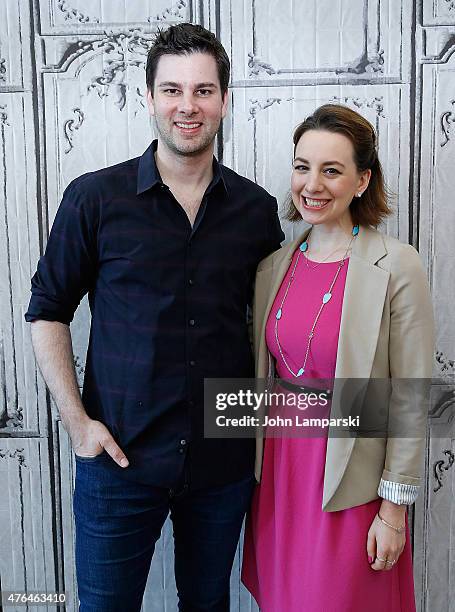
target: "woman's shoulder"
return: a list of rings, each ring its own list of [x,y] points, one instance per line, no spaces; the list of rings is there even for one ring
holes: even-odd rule
[[[270,269],[274,267],[278,261],[280,261],[289,254],[293,247],[293,243],[289,243],[282,246],[278,249],[270,254],[260,262],[257,269],[257,273],[265,271]]]
[[[413,246],[394,237],[381,232],[378,230],[369,228],[369,231],[384,243],[385,255],[377,264],[391,272],[401,274],[411,273],[418,270],[420,273],[424,267],[420,256],[418,252]]]

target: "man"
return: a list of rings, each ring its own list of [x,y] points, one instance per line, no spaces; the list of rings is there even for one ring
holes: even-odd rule
[[[62,421],[71,438],[77,465],[74,504],[76,531],[76,565],[81,612],[139,611],[154,547],[169,511],[173,522],[175,546],[175,572],[180,611],[229,610],[229,578],[241,526],[253,486],[254,440],[203,439],[203,377],[248,377],[254,374],[246,321],[257,263],[278,246],[283,237],[277,216],[276,200],[261,188],[218,163],[213,156],[214,139],[228,104],[229,59],[214,35],[197,25],[180,24],[158,34],[148,56],[146,71],[148,105],[159,136],[141,157],[78,178],[66,189],[44,255],[32,280],[32,297],[26,319],[32,322],[32,338],[38,364],[60,411]],[[69,324],[82,297],[88,292],[92,318],[83,392],[81,400],[74,371]]]

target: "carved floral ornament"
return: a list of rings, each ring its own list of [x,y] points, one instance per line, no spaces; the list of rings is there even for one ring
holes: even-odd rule
[[[3,126],[7,125],[9,126],[8,120],[7,109],[7,105],[0,105],[0,124],[2,127],[3,129]]]
[[[92,17],[79,10],[75,4],[77,4],[77,0],[57,0],[57,7],[64,17],[65,21],[73,22],[77,22],[81,24],[93,23],[98,24],[100,23],[100,17]],[[164,21],[170,21],[178,19],[182,19],[187,15],[185,10],[188,6],[188,0],[180,0],[174,5],[172,5],[164,10],[160,13],[148,17],[147,20],[150,23]]]
[[[446,456],[446,460],[438,460],[434,463],[433,468],[433,472],[437,483],[433,490],[436,494],[443,486],[443,472],[447,472],[448,470],[452,468],[455,462],[455,455],[453,451],[447,449],[442,451],[442,454]]]
[[[140,68],[145,71],[147,56],[152,38],[151,34],[144,35],[141,30],[131,29],[125,32],[107,33],[100,39],[86,42],[80,41],[71,45],[66,51],[59,65],[51,68],[48,72],[66,72],[74,61],[79,60],[74,76],[79,77],[84,67],[101,55],[103,56],[102,73],[92,78],[90,83],[87,87],[87,94],[94,93],[101,99],[110,97],[121,112],[126,106],[128,93],[131,87],[126,78],[128,68]],[[70,153],[74,146],[73,139],[76,131],[80,129],[85,119],[85,111],[81,108],[72,108],[73,116],[65,120],[63,127],[64,138],[67,144],[65,154]],[[144,97],[137,86],[133,91],[133,100],[139,110],[145,108]],[[133,113],[137,114],[138,110]]]
[[[27,467],[26,463],[26,459],[24,453],[24,449],[22,448],[11,450],[0,448],[0,460],[10,459],[18,461],[20,467]]]
[[[450,141],[453,130],[453,126],[455,123],[455,100],[451,100],[450,103],[452,107],[452,110],[448,110],[442,113],[440,119],[440,126],[442,134],[442,140],[440,146],[443,147]]]
[[[57,7],[64,16],[65,21],[77,21],[80,23],[85,23],[90,22],[99,23],[99,18],[92,18],[79,11],[78,9],[70,5],[70,3],[65,0],[58,0]]]
[[[436,351],[435,358],[436,356],[436,362],[439,367],[441,375],[445,378],[449,378],[449,379],[455,375],[455,360],[448,357],[441,351]]]
[[[2,58],[0,58],[0,81],[6,82],[6,71],[7,73],[6,64],[6,59]]]
[[[84,120],[84,113],[78,108],[73,108],[74,119],[68,119],[64,124],[64,134],[68,145],[64,152],[67,155],[73,148],[73,136],[74,132],[78,130],[81,126]]]
[[[330,68],[323,69],[321,68],[307,69],[309,68],[301,69],[296,68],[290,69],[276,69],[271,64],[264,61],[253,53],[248,53],[248,75],[250,78],[260,76],[265,73],[269,76],[283,74],[293,74],[293,75],[318,72],[319,73],[333,73],[337,75],[346,75],[350,74],[365,75],[383,74],[384,58],[384,50],[378,49],[376,53],[370,55],[365,51],[360,58],[342,67]]]
[[[330,102],[339,103],[355,107],[359,109],[368,108],[374,110],[378,118],[386,118],[384,111],[384,101],[382,96],[377,96],[370,98],[364,98],[352,96],[334,96],[328,100]],[[295,97],[282,98],[276,97],[272,97],[264,100],[260,100],[256,98],[249,98],[250,103],[248,120],[255,120],[257,113],[270,107],[275,104],[280,104],[284,102],[296,101]]]

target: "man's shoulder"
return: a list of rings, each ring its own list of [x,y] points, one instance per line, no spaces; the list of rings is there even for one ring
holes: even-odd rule
[[[235,188],[247,195],[254,197],[275,201],[275,199],[267,190],[248,178],[241,175],[226,166],[220,164],[220,168],[224,179],[228,187],[230,186]]]
[[[116,164],[93,171],[85,173],[72,180],[66,189],[75,191],[85,195],[105,195],[119,193],[119,189],[123,191],[129,187],[136,189],[138,161],[141,158],[137,157]]]

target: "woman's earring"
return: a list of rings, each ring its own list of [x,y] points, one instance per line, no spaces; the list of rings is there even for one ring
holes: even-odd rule
[[[360,198],[362,196],[362,192],[358,192],[356,195],[357,198]]]

